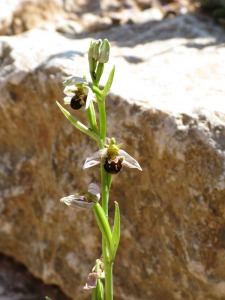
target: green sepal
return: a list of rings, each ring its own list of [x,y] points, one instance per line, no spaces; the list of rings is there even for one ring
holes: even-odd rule
[[[99,203],[95,203],[93,206],[93,209],[96,220],[103,237],[104,240],[106,244],[108,255],[111,247],[112,234],[111,231],[108,221],[108,220],[103,209]]]
[[[120,239],[120,213],[119,206],[117,202],[113,202],[115,203],[115,210],[114,221],[112,233],[111,249],[110,250],[111,256],[111,260],[114,261],[118,247]]]
[[[102,92],[102,98],[104,99],[108,93],[112,85],[114,77],[115,70],[115,66],[114,66],[111,71],[109,75],[108,79],[104,88]]]
[[[95,140],[99,143],[101,141],[99,136],[97,134],[82,123],[79,121],[65,109],[56,101],[57,104],[60,109],[65,116],[77,129],[86,134]]]

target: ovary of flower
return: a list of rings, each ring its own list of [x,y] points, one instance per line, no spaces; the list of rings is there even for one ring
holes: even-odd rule
[[[88,85],[88,82],[83,78],[74,76],[70,76],[62,83],[66,86],[63,92],[67,95],[64,99],[64,104],[68,104],[74,109],[79,109],[84,106],[86,110],[89,106],[94,97],[94,95],[91,89]]]
[[[123,165],[128,167],[131,168],[136,168],[141,171],[142,171],[142,169],[137,161],[126,152],[125,151],[120,149],[121,145],[116,145],[114,140],[113,137],[110,141],[109,145],[106,145],[106,148],[100,150],[94,153],[89,157],[86,160],[84,164],[83,169],[89,168],[98,164],[103,163],[104,165],[105,171],[111,174],[115,174],[119,172],[121,169]]]

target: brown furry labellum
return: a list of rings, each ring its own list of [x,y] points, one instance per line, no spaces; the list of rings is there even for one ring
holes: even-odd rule
[[[104,167],[105,171],[110,174],[117,174],[122,168],[122,162],[119,158],[117,161],[114,160],[110,161],[107,157],[105,160]]]

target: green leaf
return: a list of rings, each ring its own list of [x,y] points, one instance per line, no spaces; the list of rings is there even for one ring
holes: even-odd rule
[[[77,129],[86,134],[95,140],[99,143],[100,142],[100,138],[96,133],[89,129],[89,128],[79,121],[65,109],[56,101],[56,103],[62,112],[65,116]]]
[[[93,209],[96,220],[106,244],[107,249],[109,250],[111,247],[112,234],[111,231],[107,218],[103,209],[99,203],[97,203],[93,205]]]
[[[120,239],[120,213],[119,206],[117,202],[115,202],[115,208],[114,223],[112,233],[111,250],[111,259],[114,260],[115,258],[119,243]]]
[[[108,79],[102,93],[102,98],[104,99],[109,91],[113,82],[114,75],[115,71],[115,66],[114,66],[111,71],[109,75]]]

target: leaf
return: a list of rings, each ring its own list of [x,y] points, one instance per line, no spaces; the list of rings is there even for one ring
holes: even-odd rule
[[[109,75],[108,79],[104,88],[102,92],[102,98],[104,99],[109,91],[112,85],[115,71],[115,66],[114,66],[111,71]]]
[[[111,250],[111,259],[114,260],[115,258],[119,243],[120,239],[120,213],[119,206],[117,202],[115,202],[115,208],[114,223],[112,233]]]
[[[89,128],[79,121],[65,109],[56,101],[56,103],[62,112],[69,121],[79,130],[84,133],[85,133],[98,142],[100,141],[100,138],[96,133],[89,129]]]
[[[99,203],[97,203],[93,205],[93,209],[96,220],[101,232],[102,232],[102,235],[106,243],[106,247],[108,248],[108,251],[111,247],[112,234],[111,231],[107,218],[103,209]]]

